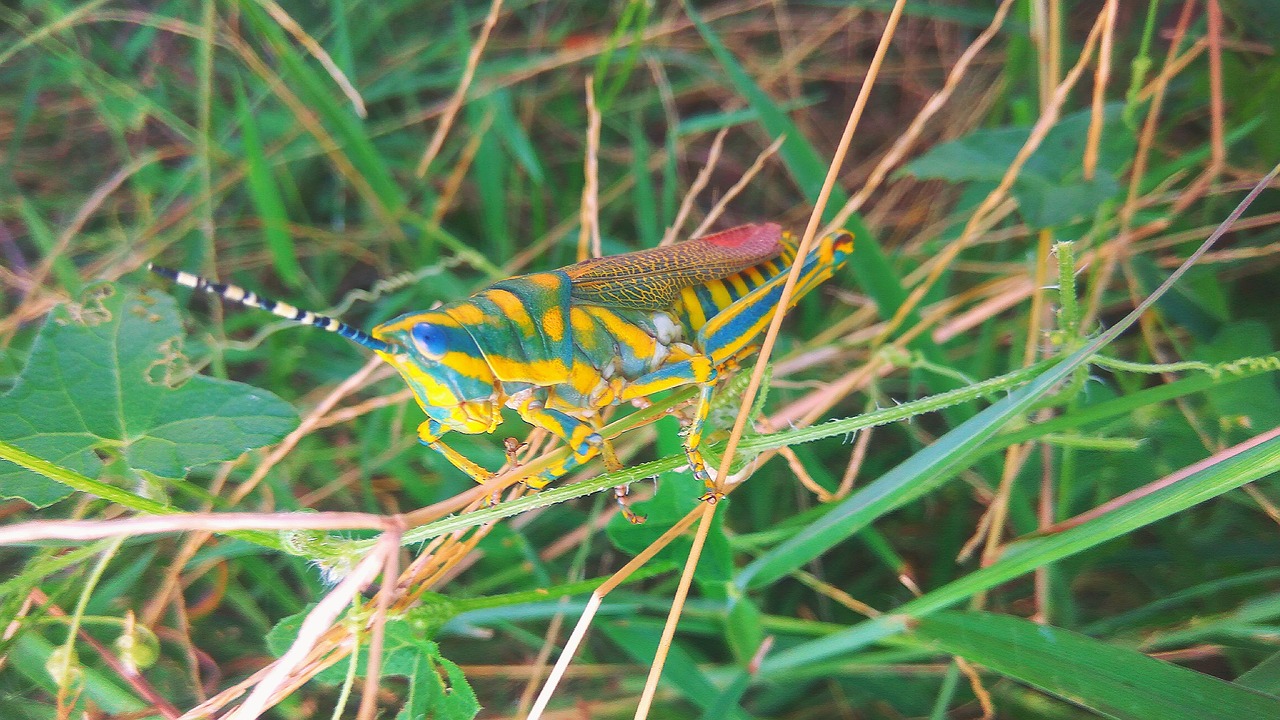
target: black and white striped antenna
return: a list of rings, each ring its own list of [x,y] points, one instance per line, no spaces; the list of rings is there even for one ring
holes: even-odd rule
[[[278,316],[304,325],[308,325],[338,334],[368,349],[390,353],[398,353],[399,347],[373,337],[364,331],[332,318],[309,311],[299,309],[288,304],[263,297],[235,285],[214,282],[193,274],[148,263],[148,270],[183,286],[218,296],[232,303],[268,311]]]

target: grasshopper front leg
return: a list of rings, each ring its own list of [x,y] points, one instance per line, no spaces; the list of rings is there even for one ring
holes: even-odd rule
[[[420,424],[418,428],[419,441],[439,453],[454,466],[469,476],[477,483],[484,483],[494,475],[481,466],[440,441],[441,436],[447,431],[436,420],[429,420]]]

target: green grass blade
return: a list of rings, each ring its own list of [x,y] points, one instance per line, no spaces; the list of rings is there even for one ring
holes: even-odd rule
[[[1272,435],[1219,462],[1188,475],[1175,484],[1162,488],[1098,518],[1051,536],[1024,541],[1011,546],[999,561],[901,606],[893,613],[896,618],[921,617],[964,601],[977,593],[988,590],[1040,567],[1079,553],[1170,516],[1280,470],[1280,436]],[[884,637],[892,631],[893,624],[880,618],[859,624],[837,634],[792,648],[769,659],[766,664],[769,671],[780,671],[854,651]],[[905,619],[897,624],[903,628]]]
[[[359,173],[359,178],[374,196],[368,198],[384,216],[395,217],[404,209],[405,195],[393,177],[387,162],[374,146],[365,128],[347,105],[338,99],[331,81],[311,68],[278,25],[269,18],[256,1],[246,0],[238,4],[252,28],[268,43],[282,67],[280,77],[325,124],[342,146],[338,151],[344,154]]]
[[[1158,718],[1193,717],[1202,720],[1231,720],[1280,716],[1280,699],[1156,659],[1131,649],[1114,646],[1064,629],[1037,624],[1020,618],[986,613],[959,613],[943,612],[917,622],[914,634],[940,651],[957,655],[988,669],[1016,679],[1111,718],[1131,720],[1153,720]]]
[[[236,84],[236,110],[240,125],[246,164],[249,194],[262,222],[263,232],[278,275],[285,284],[292,288],[301,287],[305,274],[297,260],[297,251],[287,229],[288,221],[285,205],[266,155],[255,117],[241,85]]]

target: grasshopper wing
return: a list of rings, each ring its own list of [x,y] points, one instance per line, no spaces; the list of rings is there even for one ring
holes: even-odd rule
[[[723,278],[778,256],[781,251],[782,230],[778,224],[767,223],[741,226],[672,245],[617,255],[590,259],[561,269],[571,280],[571,298],[581,303],[611,307],[650,310],[666,310],[674,305],[682,288]]]

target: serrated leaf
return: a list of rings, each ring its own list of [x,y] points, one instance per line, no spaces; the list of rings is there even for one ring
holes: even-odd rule
[[[27,363],[10,393],[0,397],[0,440],[54,463],[91,477],[98,476],[104,465],[103,457],[122,460],[126,468],[164,478],[180,478],[194,466],[234,459],[247,450],[276,442],[297,425],[298,417],[292,406],[271,393],[240,383],[196,375],[177,387],[173,382],[181,361],[179,345],[182,334],[174,300],[167,295],[103,285],[90,290],[85,303],[60,306],[51,314],[37,336]],[[72,490],[50,479],[7,462],[0,462],[0,495],[42,507],[68,496]]]
[[[466,681],[462,670],[454,663],[440,655],[434,643],[431,643],[432,652],[420,655],[412,681],[412,692],[410,698],[397,716],[397,720],[471,720],[479,713],[481,706],[473,690]]]
[[[388,619],[384,627],[383,653],[380,673],[382,677],[400,676],[410,679],[411,693],[397,719],[470,720],[479,712],[480,706],[475,694],[458,666],[441,655],[437,644],[429,638],[430,624],[414,618],[400,619]],[[311,605],[304,611],[280,620],[266,636],[267,647],[277,657],[283,655],[294,641],[303,622],[315,605]],[[338,684],[343,683],[350,669],[351,657],[317,673],[312,679],[319,683]],[[356,659],[356,675],[361,678],[367,673],[368,645],[362,641]]]

